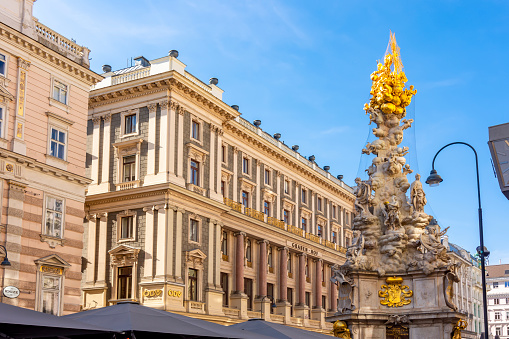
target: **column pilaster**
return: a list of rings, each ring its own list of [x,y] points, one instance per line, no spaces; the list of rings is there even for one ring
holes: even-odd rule
[[[99,185],[99,169],[100,147],[100,131],[101,117],[92,117],[93,124],[92,139],[92,149],[91,172],[91,178],[93,181],[89,187],[89,191],[92,185]]]
[[[167,218],[167,212],[166,205],[159,205],[153,207],[157,212],[157,242],[156,265],[155,275],[156,279],[164,279],[167,274],[166,268],[168,259],[168,232],[170,231],[170,227],[167,226],[168,223]]]
[[[177,175],[179,179],[179,184],[185,185],[185,180],[183,176],[183,172],[184,160],[183,154],[184,132],[184,110],[182,106],[178,106],[177,110],[178,116],[178,124],[177,157]]]
[[[176,216],[175,239],[176,237],[175,246],[175,280],[178,282],[183,282],[182,275],[182,243],[183,221],[183,214],[185,210],[181,208],[177,208],[176,210],[177,216]]]
[[[288,247],[282,247],[278,249],[280,254],[279,277],[279,299],[276,305],[276,314],[284,316],[284,323],[290,323],[291,313],[291,306],[287,298],[287,292],[288,270],[287,266],[288,262]]]
[[[88,285],[93,285],[95,281],[96,252],[97,240],[97,214],[90,214],[85,217],[88,221],[87,258],[87,262],[86,283]]]
[[[149,113],[148,130],[148,137],[147,166],[147,171],[146,175],[144,179],[144,184],[148,185],[154,183],[155,179],[156,167],[155,168],[156,162],[156,127],[156,119],[157,103],[151,103],[147,105]],[[160,133],[161,137],[164,133]],[[162,160],[159,158],[160,162]]]
[[[222,166],[221,167],[222,161],[222,141],[223,131],[222,129],[218,127],[217,134],[217,150],[216,175],[215,173],[216,181],[216,192],[218,195],[221,202],[223,201],[223,197],[221,195],[221,184],[222,170],[221,172]]]
[[[99,230],[98,234],[99,242],[98,248],[99,247],[97,263],[97,280],[96,284],[103,286],[106,286],[106,265],[108,252],[107,249],[107,229],[108,213],[104,212],[97,215],[100,219],[99,224]]]
[[[276,171],[276,218],[279,220],[281,220],[281,173],[280,171]]]
[[[111,113],[103,116],[103,131],[102,164],[102,168],[100,188],[101,192],[106,192],[110,191],[110,181],[109,183],[110,175],[110,158],[111,142],[110,144],[111,136]]]
[[[144,276],[143,280],[152,281],[153,276],[154,248],[154,206],[144,207],[143,210],[145,213],[145,247],[144,272]]]
[[[235,146],[233,146],[233,179],[232,177],[233,183],[233,200],[238,203],[238,194],[239,196],[238,187],[238,148]]]

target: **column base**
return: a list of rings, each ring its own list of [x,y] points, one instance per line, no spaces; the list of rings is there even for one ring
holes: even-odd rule
[[[320,307],[321,308],[316,308],[311,310],[311,319],[314,320],[320,321],[320,326],[322,329],[325,325],[325,314],[326,314],[325,310]]]
[[[206,309],[206,313],[210,315],[215,315],[224,316],[224,314],[222,308],[223,300],[223,296],[224,292],[221,290],[214,289],[210,288],[212,289],[208,289],[205,291]]]
[[[235,293],[237,294],[232,294],[230,297],[232,308],[239,309],[240,311],[239,315],[240,319],[248,319],[247,311],[248,297],[246,294],[242,293]]]
[[[309,307],[301,304],[294,307],[294,311],[295,317],[303,319],[303,326],[308,327],[309,325]]]
[[[269,298],[265,297],[261,297],[254,300],[254,305],[255,311],[261,312],[261,318],[264,320],[270,320],[271,304],[271,302]]]
[[[26,146],[25,142],[17,139],[14,139],[12,143],[12,148],[13,152],[20,153],[18,154],[26,155]]]
[[[276,303],[275,312],[276,315],[280,315],[284,316],[284,323],[288,325],[291,321],[291,307],[292,307],[290,303],[286,301],[280,301]]]

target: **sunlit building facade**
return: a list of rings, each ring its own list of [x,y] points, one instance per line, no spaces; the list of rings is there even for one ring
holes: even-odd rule
[[[0,5],[0,190],[0,244],[5,245],[11,266],[0,268],[2,288],[9,286],[18,290],[20,295],[9,298],[2,294],[0,298],[1,302],[59,315],[80,311],[80,298],[85,190],[90,181],[85,175],[86,139],[86,126],[90,86],[103,78],[89,70],[88,48],[79,45],[47,27],[32,16],[33,0],[1,0]],[[7,254],[0,248],[0,262]]]
[[[337,286],[330,283],[331,266],[345,262],[346,247],[352,239],[351,225],[354,198],[351,188],[312,161],[262,130],[257,121],[253,125],[241,117],[238,107],[225,104],[215,77],[207,85],[187,72],[176,51],[172,51],[168,56],[149,61],[142,57],[136,58],[134,66],[116,72],[104,65],[105,79],[92,89],[89,101],[87,156],[87,176],[91,179],[86,200],[86,241],[84,252],[85,262],[82,295],[83,309],[106,306],[127,298],[155,308],[184,313],[223,324],[258,318],[328,332],[331,326],[324,321],[325,315],[336,312]]]
[[[488,289],[487,297],[488,301],[488,318],[489,334],[494,337],[497,335],[502,339],[509,338],[509,264],[502,264],[500,265],[490,265],[486,267],[487,274],[486,281]]]

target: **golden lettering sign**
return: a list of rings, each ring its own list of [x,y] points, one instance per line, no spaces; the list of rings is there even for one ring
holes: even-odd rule
[[[156,289],[158,290],[145,290],[143,294],[146,297],[161,297],[162,295],[162,290],[160,289]]]
[[[413,291],[409,290],[409,286],[403,285],[402,286],[403,278],[399,277],[387,277],[386,281],[388,285],[381,285],[382,290],[378,293],[380,298],[381,296],[385,300],[381,300],[380,303],[389,307],[398,307],[410,304],[412,301],[404,298],[413,296]]]
[[[41,272],[45,273],[49,273],[61,275],[63,274],[63,270],[62,268],[47,266],[41,266],[40,269]]]
[[[182,293],[181,291],[169,290],[168,291],[168,296],[173,297],[181,297]]]

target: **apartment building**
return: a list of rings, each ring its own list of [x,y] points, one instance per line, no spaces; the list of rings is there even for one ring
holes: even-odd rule
[[[489,329],[488,333],[493,336],[497,335],[502,339],[509,338],[509,264],[502,264],[500,265],[490,265],[486,267],[487,274],[486,281],[488,289],[487,297],[488,301],[488,319]]]

